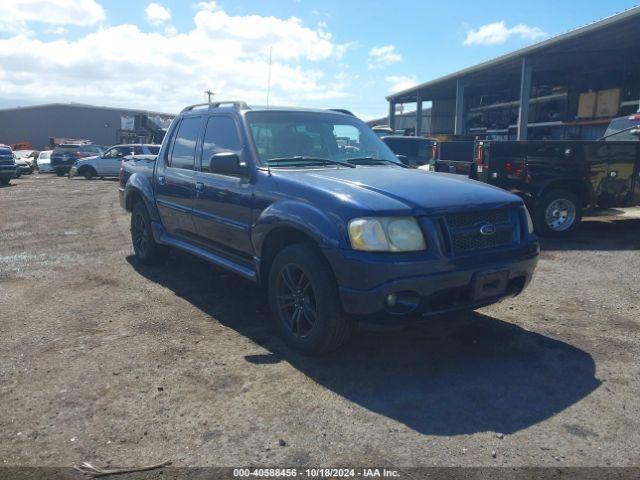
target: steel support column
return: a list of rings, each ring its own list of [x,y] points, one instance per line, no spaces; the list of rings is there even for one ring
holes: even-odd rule
[[[389,125],[392,130],[395,131],[395,113],[396,105],[394,101],[390,99],[389,104]]]
[[[528,128],[529,108],[532,79],[532,68],[527,57],[523,57],[522,60],[521,75],[520,96],[519,111],[517,129],[517,140],[526,140],[528,137]]]
[[[464,97],[465,87],[463,78],[458,78],[456,82],[456,92],[455,115],[455,120],[454,133],[457,135],[464,133]]]
[[[417,136],[421,136],[422,134],[422,123],[423,103],[422,98],[420,94],[417,94],[416,118],[416,124],[415,135]]]

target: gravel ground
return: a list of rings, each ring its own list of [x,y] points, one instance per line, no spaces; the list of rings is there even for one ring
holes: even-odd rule
[[[545,241],[537,274],[529,289],[519,297],[473,313],[434,318],[422,326],[392,331],[360,331],[345,350],[325,358],[309,358],[290,352],[274,334],[262,293],[250,284],[184,253],[173,253],[166,267],[144,268],[133,259],[128,232],[128,215],[120,209],[115,181],[59,178],[42,174],[13,181],[13,186],[0,188],[0,412],[0,458],[3,465],[66,466],[87,460],[98,465],[137,465],[172,460],[176,466],[302,465],[319,466],[361,465],[636,466],[640,465],[640,209],[613,210],[587,221],[572,241]]]

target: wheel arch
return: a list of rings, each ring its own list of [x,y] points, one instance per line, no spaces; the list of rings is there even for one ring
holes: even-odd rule
[[[537,199],[538,204],[549,192],[556,190],[563,190],[568,191],[576,195],[581,199],[583,208],[589,205],[593,205],[595,200],[595,196],[592,185],[586,181],[573,178],[575,179],[555,179],[547,182],[538,190]]]
[[[153,190],[149,180],[137,174],[133,174],[128,180],[125,189],[125,209],[129,212],[131,212],[136,201],[143,201],[146,207],[152,221],[159,222],[160,218],[155,204]]]
[[[264,211],[254,226],[252,232],[252,240],[257,257],[256,258],[258,281],[264,285],[268,280],[269,270],[273,260],[279,251],[292,244],[307,243],[314,246],[325,260],[335,277],[333,269],[322,249],[329,248],[337,248],[340,244],[340,236],[338,228],[324,213],[309,205],[301,205],[290,202],[283,202],[283,204],[273,205]],[[304,218],[304,224],[300,220]]]

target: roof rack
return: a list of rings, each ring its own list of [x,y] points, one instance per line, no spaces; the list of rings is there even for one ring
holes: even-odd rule
[[[332,111],[348,115],[355,117],[355,115],[350,111],[345,109],[335,108],[330,108],[329,111]]]
[[[231,100],[227,101],[219,101],[207,103],[203,103],[191,105],[184,108],[181,112],[182,113],[193,110],[199,107],[209,107],[207,109],[218,108],[222,105],[230,105],[235,108],[239,110],[244,109],[249,109],[249,108],[246,102],[238,100]]]

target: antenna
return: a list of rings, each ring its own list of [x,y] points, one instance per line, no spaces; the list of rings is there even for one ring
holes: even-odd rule
[[[270,92],[271,84],[271,77],[272,61],[272,57],[273,45],[271,45],[270,48],[269,53],[268,74],[267,96],[267,100],[266,102],[267,110],[269,107]]]
[[[204,92],[204,93],[208,95],[208,103],[210,106],[212,102],[211,101],[212,97],[216,94],[209,89]]]

